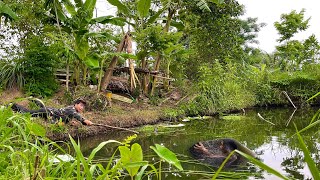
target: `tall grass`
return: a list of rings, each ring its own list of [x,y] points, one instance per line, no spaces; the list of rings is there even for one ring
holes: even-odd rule
[[[123,142],[111,140],[100,143],[96,148],[95,147],[87,158],[81,151],[80,144],[70,137],[69,149],[72,148],[73,152],[67,151],[56,143],[45,138],[45,129],[32,121],[30,115],[16,114],[9,108],[2,106],[0,109],[0,130],[1,134],[0,139],[0,179],[117,179],[129,176],[133,179],[142,179],[149,175],[155,175],[156,179],[161,179],[161,174],[168,171],[163,171],[160,163],[163,160],[173,165],[183,173],[200,173],[186,170],[184,172],[179,161],[173,153],[165,147],[158,145],[151,147],[160,158],[159,164],[158,168],[143,159],[142,150],[139,144],[130,145],[130,143],[136,136],[130,137]],[[305,160],[311,172],[314,179],[320,179],[320,174],[300,134],[310,128],[312,128],[320,122],[318,112],[311,121],[310,125],[296,133],[301,149],[304,154]],[[115,143],[119,145],[120,157],[115,155],[118,155],[117,149],[106,164],[94,160],[97,152],[110,143]],[[289,179],[289,178],[258,160],[243,153],[237,150],[231,153],[237,153],[243,156],[262,169],[282,179]],[[212,179],[223,177],[222,167],[228,158],[215,173]],[[75,153],[73,157],[69,154]],[[62,157],[68,157],[67,159]]]
[[[80,143],[75,141],[71,136],[69,136],[71,144],[67,144],[69,151],[66,151],[56,143],[45,138],[45,128],[33,122],[29,114],[14,114],[10,108],[2,106],[0,109],[0,130],[1,134],[0,139],[0,179],[89,179],[118,179],[130,175],[132,179],[140,179],[150,174],[154,174],[160,178],[157,168],[152,164],[143,160],[141,145],[137,144],[130,145],[131,141],[137,136],[132,136],[121,142],[113,140],[109,140],[101,143],[95,148],[92,151],[88,157],[84,156],[80,147]],[[106,164],[94,160],[96,153],[110,143],[114,143],[120,145]],[[156,145],[155,152],[164,160],[172,163],[180,169],[182,168],[178,160],[170,150],[160,145]],[[115,158],[119,148],[120,154],[120,158]],[[73,149],[72,153],[69,148]],[[74,157],[70,155],[74,153]]]

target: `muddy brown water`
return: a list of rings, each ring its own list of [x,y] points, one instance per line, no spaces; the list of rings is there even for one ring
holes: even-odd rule
[[[296,136],[291,137],[295,132],[294,124],[300,129],[307,126],[318,109],[299,109],[295,111],[291,108],[264,109],[260,108],[258,109],[248,110],[241,118],[227,119],[223,119],[216,117],[209,119],[199,119],[186,122],[178,122],[175,124],[184,123],[183,127],[168,128],[164,131],[154,130],[140,133],[133,143],[137,142],[142,146],[144,158],[154,165],[159,159],[150,147],[156,144],[161,144],[176,153],[184,169],[184,172],[179,172],[171,166],[163,165],[163,179],[205,179],[210,178],[216,169],[201,163],[193,159],[188,149],[196,142],[221,138],[234,138],[258,154],[259,159],[266,164],[281,173],[294,179],[308,179],[312,177],[307,165],[303,159],[303,153],[301,150]],[[225,169],[219,176],[220,179],[268,179],[272,180],[280,179],[248,162],[245,166],[231,169]],[[81,145],[83,153],[87,155],[100,143],[107,140],[112,139],[121,141],[133,133],[123,131],[119,131],[100,136],[92,137],[81,140]],[[319,154],[320,146],[320,140],[319,125],[302,133],[303,138],[312,156],[318,167],[320,167],[320,158]],[[108,160],[116,149],[116,145],[108,145],[96,154],[96,158],[102,162]],[[267,120],[272,123],[264,121],[258,117],[258,113]],[[160,124],[153,127],[159,129]]]

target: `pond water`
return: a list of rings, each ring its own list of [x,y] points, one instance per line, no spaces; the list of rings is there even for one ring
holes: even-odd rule
[[[285,175],[297,179],[311,179],[311,174],[306,164],[303,160],[303,153],[300,149],[298,141],[296,136],[291,137],[295,132],[294,123],[300,129],[306,127],[310,122],[317,109],[307,109],[294,111],[292,108],[280,109],[263,109],[259,108],[246,111],[242,118],[226,119],[222,119],[217,117],[209,119],[199,119],[186,122],[178,122],[175,124],[184,123],[183,127],[168,128],[164,131],[159,132],[151,131],[139,134],[137,139],[133,140],[142,146],[145,160],[146,158],[151,163],[156,163],[159,159],[149,147],[160,143],[175,153],[181,161],[185,173],[175,172],[175,168],[168,166],[164,167],[163,179],[206,179],[212,177],[215,168],[202,164],[192,158],[188,149],[197,142],[219,138],[234,138],[258,154],[259,159],[269,166],[275,169]],[[248,162],[246,166],[235,169],[227,169],[219,175],[219,179],[280,179],[275,176],[270,174]],[[303,138],[312,156],[318,167],[320,167],[320,158],[319,154],[320,146],[319,140],[320,134],[317,126],[302,133]],[[112,139],[121,141],[133,133],[121,132],[115,133],[97,137],[88,138],[81,141],[81,146],[84,154],[88,154],[100,143],[107,140]],[[97,153],[96,157],[101,160],[109,158],[115,150],[116,146],[107,146]],[[258,117],[258,112],[262,117],[271,122],[267,122]],[[160,129],[160,125],[155,125],[156,129]]]

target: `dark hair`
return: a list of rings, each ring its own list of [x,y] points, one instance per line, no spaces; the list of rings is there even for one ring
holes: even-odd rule
[[[76,99],[74,102],[74,104],[84,103],[82,104],[86,105],[86,101],[84,99],[78,98],[80,99]]]

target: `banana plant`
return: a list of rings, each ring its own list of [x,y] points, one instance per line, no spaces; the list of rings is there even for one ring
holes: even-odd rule
[[[157,11],[153,12],[153,16],[149,15],[150,10],[152,2],[151,0],[136,0],[133,5],[125,1],[115,0],[107,0],[110,4],[117,7],[118,13],[125,17],[128,25],[133,27],[136,33],[138,33],[147,27],[155,23],[157,19],[161,16],[165,16],[165,24],[163,27],[163,32],[169,32],[170,25],[176,26],[179,30],[183,26],[181,22],[172,21],[178,10],[182,7],[183,1],[181,0],[160,0],[161,4]],[[194,0],[194,1],[200,9],[211,11],[207,4],[207,0]],[[142,50],[136,54],[144,55],[140,57],[141,63],[143,68],[147,67],[146,59],[147,53],[145,50]],[[159,71],[161,56],[162,52],[157,52],[157,55],[155,59],[154,68],[155,71]],[[223,0],[212,0],[209,2],[222,3]],[[110,76],[113,74],[107,71],[104,76]],[[151,91],[151,95],[153,94],[155,85],[153,86]],[[107,81],[102,84],[106,86],[109,82]],[[157,80],[155,76],[153,84],[155,84]],[[103,77],[107,80],[111,77]],[[114,67],[110,67],[107,69],[113,69]],[[111,64],[113,65],[117,63],[116,62]],[[147,89],[144,84],[144,89]]]
[[[74,51],[80,61],[76,63],[75,74],[80,70],[80,66],[84,67],[82,69],[84,76],[84,84],[85,82],[85,76],[86,78],[88,64],[94,64],[97,62],[89,62],[94,59],[87,56],[90,50],[89,39],[94,36],[95,37],[108,37],[113,35],[103,32],[99,33],[90,32],[90,26],[97,23],[106,24],[106,23],[121,26],[125,25],[121,18],[110,16],[105,16],[101,17],[93,18],[93,14],[94,8],[96,4],[96,0],[87,0],[84,2],[81,0],[75,0],[72,2],[69,0],[45,0],[45,7],[56,17],[56,21],[58,25],[59,30],[67,33],[72,36],[74,41],[73,46]],[[80,78],[76,78],[77,83],[80,83]]]
[[[152,15],[153,16],[149,15],[149,10],[151,7],[151,0],[136,0],[133,8],[129,8],[130,4],[128,4],[122,3],[125,1],[113,0],[107,0],[111,5],[116,6],[118,10],[118,14],[120,14],[124,18],[126,22],[129,27],[133,27],[135,32],[139,32],[139,30],[143,29],[148,25],[153,24],[162,13],[164,12],[165,8],[163,8],[159,10]],[[105,90],[110,81],[113,71],[113,70],[117,64],[118,60],[117,56],[114,56],[107,70],[104,74],[104,76],[101,85],[101,90]],[[117,53],[120,53],[123,49],[126,39],[128,39],[128,32],[124,37],[122,41],[120,43],[117,50]],[[141,65],[142,64],[146,64],[144,61],[144,57],[141,57],[142,61]],[[142,54],[147,54],[145,53],[139,53]]]

